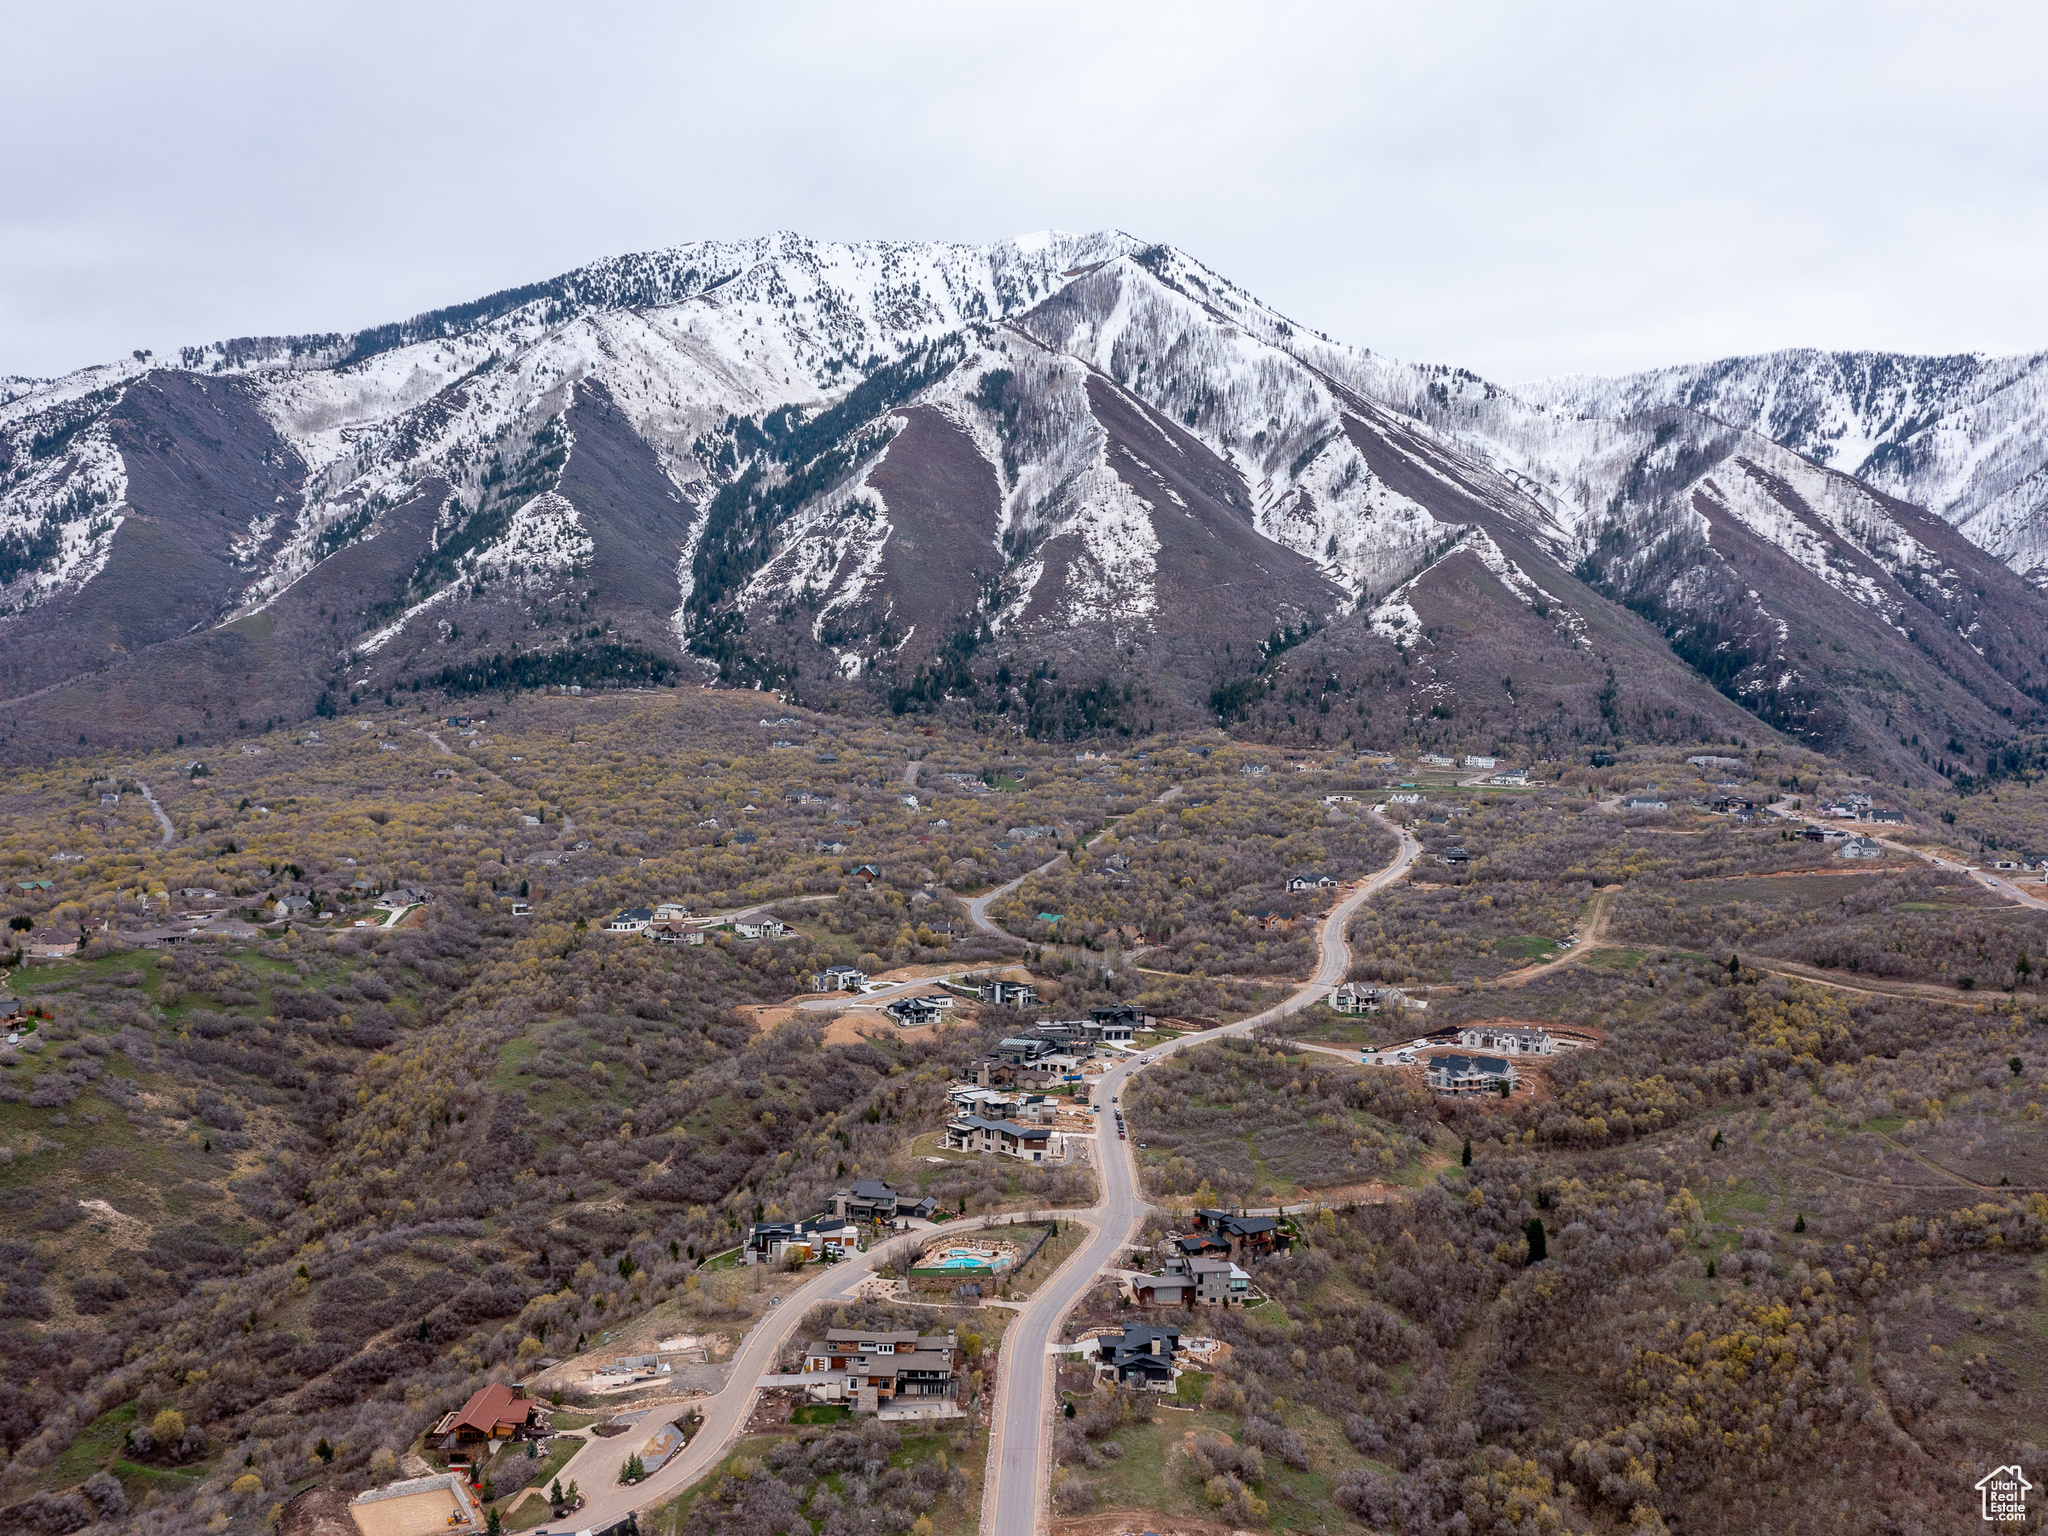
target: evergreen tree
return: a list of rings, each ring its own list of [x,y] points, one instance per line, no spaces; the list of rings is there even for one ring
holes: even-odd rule
[[[1461,1166],[1470,1167],[1473,1159],[1471,1138],[1467,1136],[1464,1141],[1461,1157]]]
[[[1528,1261],[1531,1265],[1547,1260],[1547,1234],[1541,1217],[1532,1216],[1526,1225],[1525,1230],[1529,1250]]]
[[[1794,1229],[1794,1233],[1803,1233],[1807,1230],[1805,1218],[1802,1211],[1796,1218]]]

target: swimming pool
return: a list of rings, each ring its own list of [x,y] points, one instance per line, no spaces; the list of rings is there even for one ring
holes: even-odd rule
[[[1012,1261],[1009,1253],[994,1254],[969,1248],[955,1247],[940,1253],[936,1252],[926,1256],[918,1267],[924,1270],[998,1270]]]

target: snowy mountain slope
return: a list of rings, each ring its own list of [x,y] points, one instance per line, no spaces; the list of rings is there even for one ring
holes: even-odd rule
[[[1344,405],[1321,376],[1287,349],[1297,329],[1179,253],[1154,246],[1107,264],[1077,280],[1032,312],[1020,327],[1047,348],[1071,357],[1183,426],[1243,480],[1243,511],[1261,534],[1324,566],[1329,577],[1354,593],[1388,590],[1408,573],[1440,530],[1424,506],[1390,491],[1349,443],[1343,432]]]
[[[1524,525],[1545,549],[1663,629],[1677,652],[1758,716],[1833,751],[1890,756],[1905,771],[1929,772],[1991,747],[2048,698],[2048,638],[2040,602],[2020,578],[1939,516],[1792,452],[1768,438],[1682,404],[1663,404],[1608,418],[1537,404],[1473,377],[1380,365],[1373,384],[1519,489],[1523,506],[1541,508]]]
[[[1517,390],[1530,403],[1555,406],[1578,415],[1613,419],[1679,406],[1763,435],[1787,449],[1941,515],[1979,546],[2036,581],[2048,580],[2048,352],[2007,358],[1967,354],[1942,357],[1798,350],[1660,370],[1612,379],[1572,377],[1541,381]]]
[[[1362,690],[1354,721],[1395,706],[1407,730],[1564,746],[1629,730],[1741,732],[1735,708],[1824,745],[1920,762],[1914,738],[1985,745],[2047,693],[2038,600],[1940,518],[1692,402],[1670,378],[1514,394],[1462,370],[1394,362],[1303,328],[1183,253],[1113,232],[966,245],[816,242],[788,234],[634,255],[362,333],[234,340],[6,389],[0,425],[0,698],[85,717],[158,712],[191,726],[391,691],[703,677],[807,699],[1003,714],[1054,733],[1214,717],[1317,736],[1343,690]],[[1979,364],[1870,374],[1828,396],[1840,409],[1799,426],[1795,402],[1822,374],[1786,372],[1754,415],[1788,437],[1901,474],[1943,444],[1910,414],[1935,410],[1976,456],[1950,476],[2003,488],[1980,515],[2027,525],[2026,369]],[[1727,369],[1708,405],[1763,387]]]

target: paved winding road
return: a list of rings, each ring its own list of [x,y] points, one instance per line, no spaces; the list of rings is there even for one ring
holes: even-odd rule
[[[1027,943],[999,927],[987,916],[990,905],[1017,889],[1028,879],[1050,872],[1068,856],[1059,852],[1044,863],[985,893],[968,901],[967,908],[970,919],[976,928],[989,935]],[[1165,805],[1181,793],[1181,786],[1175,785],[1147,805],[1126,813],[1119,820],[1127,819],[1140,811]],[[1087,846],[1092,847],[1108,834],[1110,828],[1106,827],[1088,840]]]
[[[136,786],[162,828],[161,845],[168,846],[177,841],[177,834],[173,824],[164,810],[154,796],[148,785],[138,780]]]
[[[1145,1214],[1129,1143],[1112,1139],[1105,1124],[1101,1138],[1102,1201],[1090,1208],[1058,1212],[1090,1228],[1084,1245],[1022,1306],[1005,1339],[990,1457],[991,1477],[984,1494],[982,1529],[991,1536],[1033,1536],[1044,1527],[1049,1505],[1052,1361],[1048,1350],[1060,1322],[1105,1267],[1131,1243]],[[783,1299],[742,1342],[725,1389],[692,1405],[703,1415],[699,1431],[688,1447],[652,1477],[630,1489],[602,1483],[586,1490],[588,1502],[573,1518],[577,1529],[602,1526],[636,1510],[644,1516],[716,1467],[746,1424],[762,1376],[770,1373],[784,1344],[810,1310],[847,1296],[887,1257],[928,1240],[925,1231],[890,1238],[857,1257],[823,1270]],[[1282,1003],[1234,1024],[1180,1038],[1111,1068],[1098,1091],[1119,1097],[1130,1076],[1152,1060],[1220,1036],[1241,1035],[1312,1005],[1343,977],[1350,964],[1345,925],[1364,902],[1404,876],[1422,849],[1406,829],[1399,829],[1400,847],[1392,862],[1350,892],[1327,914],[1320,931],[1321,955],[1313,977]],[[1019,881],[981,898],[984,906]],[[976,921],[998,934],[983,914]],[[637,1446],[638,1436],[618,1437]]]
[[[2022,906],[2037,910],[2048,910],[2048,901],[2022,891],[2010,880],[1980,867],[1942,857],[1938,854],[1878,837],[1881,846],[1917,857],[1939,868],[1963,874],[1993,893]]]
[[[2048,911],[2048,901],[2023,891],[2011,881],[1987,869],[1922,848],[1871,833],[1861,833],[1858,823],[1858,835],[1867,835],[1886,849],[1919,859],[1938,868],[1964,875],[1993,893],[2026,908]],[[1768,811],[1786,821],[1815,825],[1822,823],[1810,819],[1803,811],[1794,809],[1789,799],[1782,799],[1768,804]]]
[[[762,1377],[774,1371],[781,1348],[809,1312],[821,1304],[848,1297],[885,1259],[929,1239],[928,1231],[917,1230],[882,1241],[860,1255],[824,1268],[774,1306],[743,1340],[733,1362],[727,1385],[719,1392],[688,1405],[702,1414],[702,1423],[690,1444],[654,1475],[634,1487],[622,1487],[611,1481],[583,1487],[587,1505],[570,1519],[570,1529],[600,1528],[638,1510],[644,1531],[653,1534],[652,1510],[715,1467],[745,1426]],[[617,1451],[604,1475],[613,1478],[628,1451],[637,1449],[646,1436],[629,1434],[596,1443]],[[621,1403],[621,1411],[633,1411],[630,1404]],[[575,1460],[585,1460],[590,1452],[584,1451]]]
[[[1111,1137],[1114,1110],[1104,1110],[1101,1137],[1102,1202],[1092,1210],[1075,1213],[1094,1228],[1088,1241],[1035,1293],[1005,1336],[991,1449],[991,1472],[983,1495],[982,1536],[1035,1536],[1048,1527],[1054,1369],[1050,1346],[1062,1318],[1135,1237],[1148,1207],[1139,1194],[1131,1143]],[[1366,901],[1404,877],[1422,849],[1406,828],[1397,828],[1401,845],[1391,862],[1344,897],[1326,916],[1320,931],[1320,961],[1313,976],[1284,1001],[1256,1015],[1213,1030],[1184,1035],[1110,1069],[1095,1093],[1118,1101],[1132,1075],[1163,1056],[1224,1036],[1242,1035],[1311,1006],[1343,979],[1351,960],[1345,933],[1349,920]]]

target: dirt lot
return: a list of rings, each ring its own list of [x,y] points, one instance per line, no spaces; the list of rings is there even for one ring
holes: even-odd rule
[[[758,1396],[744,1430],[747,1435],[766,1433],[782,1428],[790,1424],[795,1409],[807,1400],[807,1393],[802,1388],[774,1388],[763,1390]]]
[[[955,1017],[912,1031],[905,1031],[879,1009],[856,1006],[849,994],[846,1010],[827,1016],[816,1010],[800,1011],[794,1004],[828,994],[817,994],[776,1005],[740,1005],[735,1011],[750,1021],[757,1030],[765,1032],[798,1017],[813,1021],[823,1017],[827,1019],[823,1042],[826,1046],[852,1044],[861,1039],[903,1033],[939,1032],[971,1022],[974,1013],[970,1004],[955,1010]]]
[[[536,1389],[545,1392],[556,1388],[586,1390],[591,1371],[622,1356],[655,1353],[660,1341],[679,1336],[698,1338],[712,1367],[729,1360],[744,1332],[768,1310],[772,1298],[791,1292],[811,1277],[812,1271],[791,1273],[778,1266],[762,1265],[707,1273],[706,1280],[715,1283],[718,1276],[729,1273],[740,1276],[740,1311],[730,1313],[708,1307],[698,1295],[688,1293],[658,1305],[616,1327],[596,1345],[531,1378]],[[647,1383],[643,1390],[665,1390],[671,1385],[664,1379]],[[603,1395],[599,1400],[607,1403],[629,1398],[636,1394]],[[678,1377],[689,1375],[682,1356],[675,1356]]]
[[[823,1043],[828,1046],[852,1044],[863,1038],[882,1035],[896,1027],[886,1016],[874,1010],[852,1008],[837,1014],[825,1015],[816,1011],[800,1012],[793,1003],[777,1005],[740,1005],[734,1011],[750,1021],[758,1031],[766,1032],[795,1018],[803,1018],[813,1022],[823,1018],[826,1022]]]

